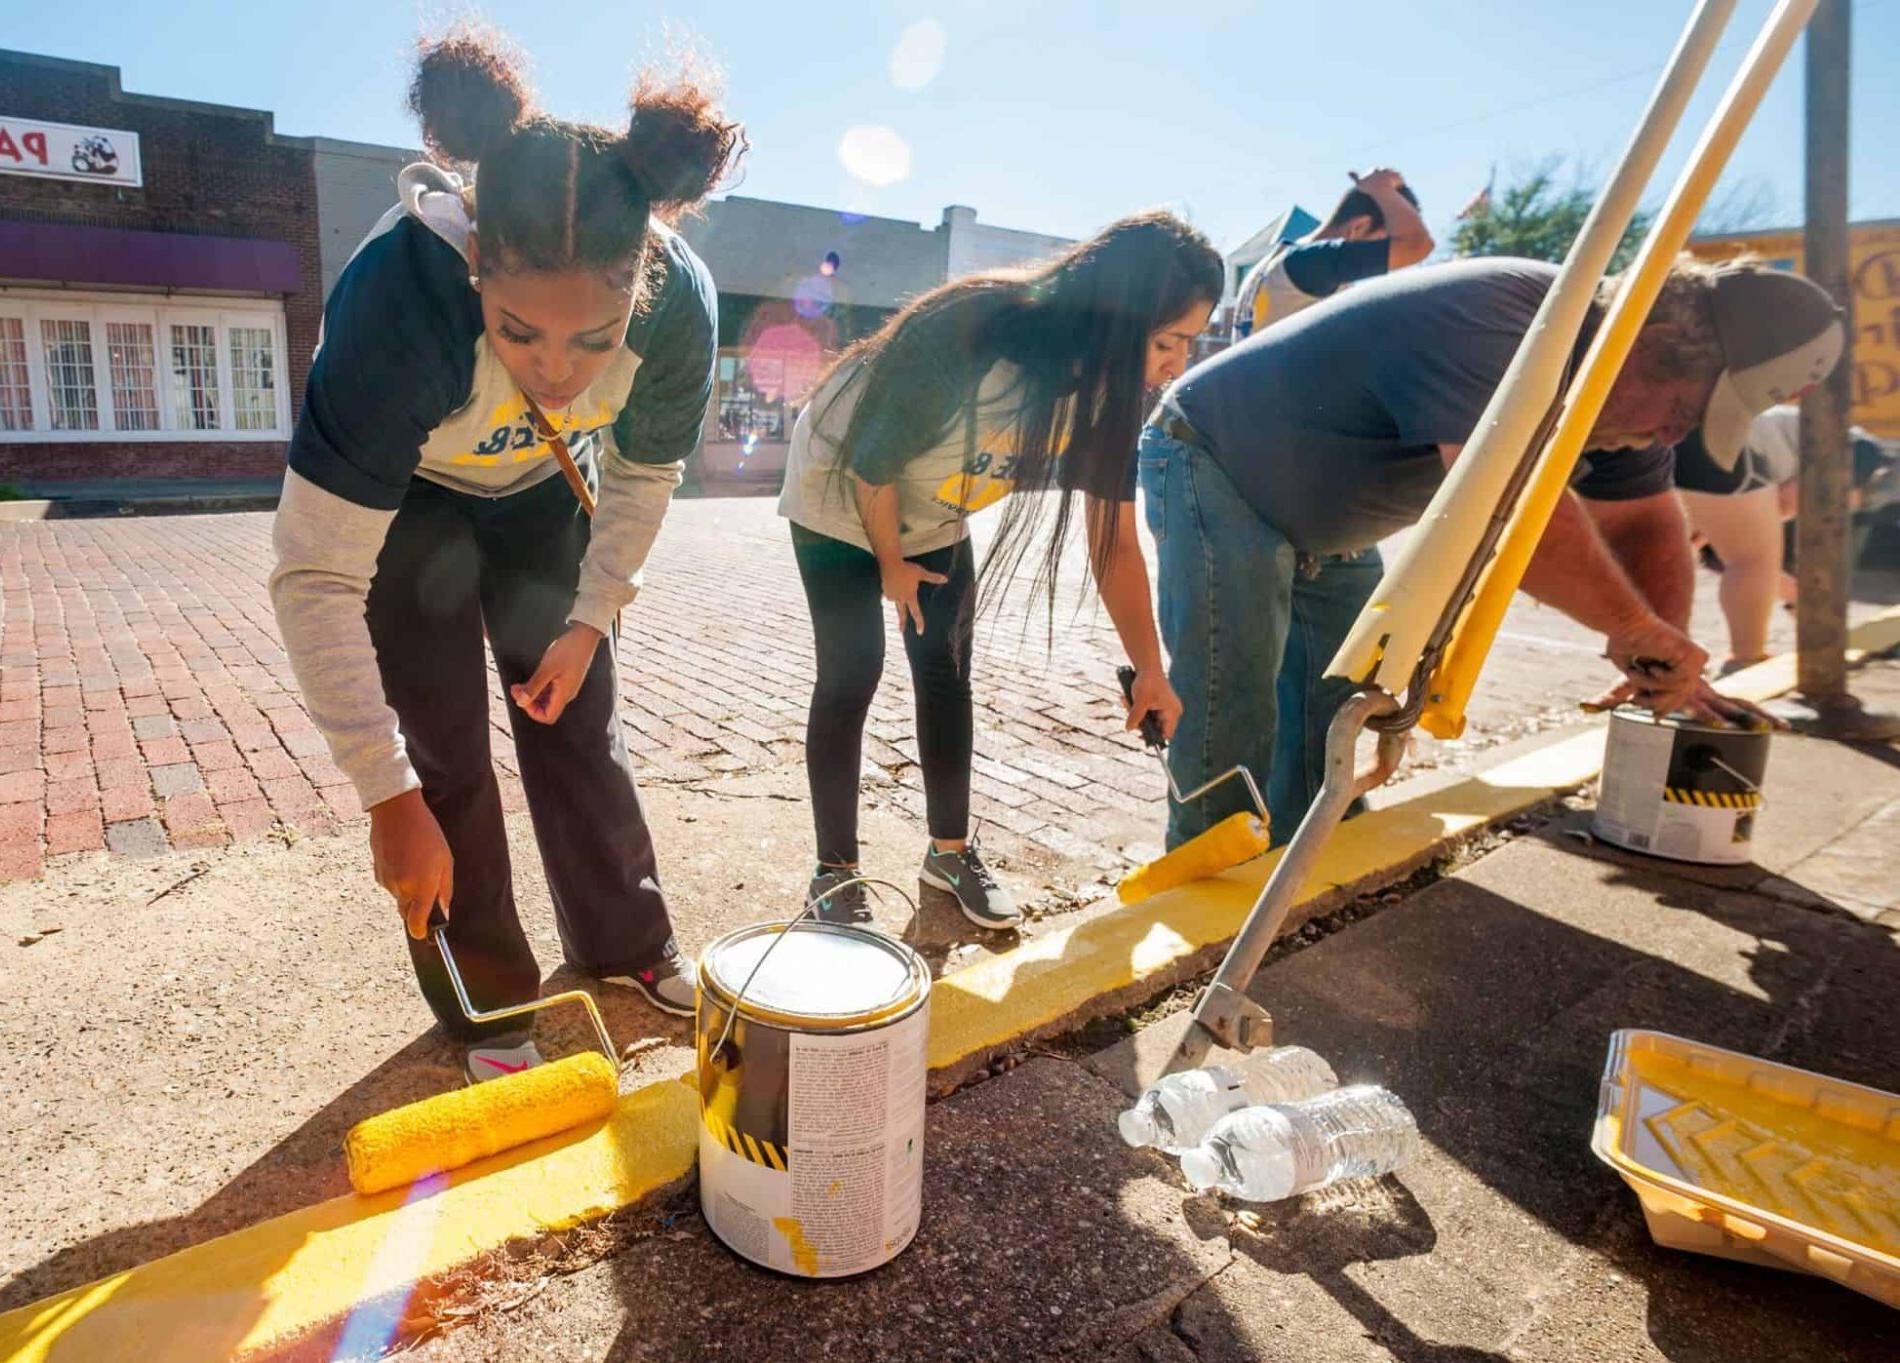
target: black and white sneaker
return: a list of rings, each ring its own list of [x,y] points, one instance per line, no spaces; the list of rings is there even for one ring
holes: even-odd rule
[[[674,938],[669,937],[660,956],[653,962],[628,974],[603,977],[605,982],[629,986],[641,993],[656,1009],[676,1016],[691,1017],[695,1014],[696,996],[695,964],[681,953]]]
[[[919,874],[922,883],[953,895],[965,916],[980,927],[1000,930],[1014,928],[1022,921],[1022,915],[1009,891],[1001,885],[981,858],[974,840],[964,850],[939,852],[933,843],[927,851]]]
[[[808,908],[817,903],[814,915],[819,921],[832,924],[867,925],[873,920],[859,869],[852,867],[828,867],[821,864],[815,871],[808,887],[805,903]]]

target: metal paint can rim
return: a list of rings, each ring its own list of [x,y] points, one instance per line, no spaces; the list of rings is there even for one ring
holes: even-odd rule
[[[700,991],[721,1008],[735,1011],[740,1018],[776,1026],[826,1032],[840,1032],[886,1025],[917,1010],[928,1002],[932,981],[928,965],[913,949],[881,932],[855,925],[793,921],[753,924],[720,937],[700,954],[697,972]],[[898,982],[881,996],[841,998],[837,1007],[812,1008],[773,993],[771,971],[776,962],[781,970],[799,965],[798,960],[782,961],[778,947],[768,942],[754,955],[745,956],[738,970],[721,970],[739,948],[788,934],[792,937],[834,943],[845,942],[860,950],[876,950],[901,969],[888,977]],[[747,985],[747,976],[762,958],[765,963],[760,976]]]
[[[1687,732],[1717,734],[1733,737],[1766,736],[1773,732],[1772,726],[1765,721],[1743,726],[1712,723],[1678,712],[1658,716],[1646,708],[1626,701],[1610,711],[1612,719]]]

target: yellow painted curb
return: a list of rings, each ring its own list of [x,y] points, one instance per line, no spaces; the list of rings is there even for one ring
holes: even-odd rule
[[[338,1357],[377,1356],[393,1335],[413,1292],[490,1250],[602,1217],[686,1176],[696,1154],[697,1097],[691,1085],[666,1081],[630,1093],[607,1121],[483,1161],[442,1179],[374,1197],[347,1196],[261,1223],[0,1316],[0,1358],[9,1363],[193,1363],[261,1357],[332,1332],[349,1345]]]
[[[685,1177],[696,1155],[697,1098],[692,1085],[667,1080],[625,1095],[608,1122],[483,1161],[429,1185],[369,1198],[345,1197],[259,1224],[0,1316],[0,1363],[100,1363],[104,1360],[180,1363],[257,1359],[314,1339],[337,1337],[339,1356],[373,1355],[392,1337],[414,1294],[485,1253],[604,1216]],[[1041,938],[943,978],[933,986],[929,1064],[934,1071],[995,1050],[1072,1015],[1088,1001],[1158,976],[1232,937],[1279,856],[1272,853],[1219,876],[1175,889]],[[1605,739],[1601,727],[1569,734],[1473,777],[1342,825],[1329,841],[1299,902],[1417,863],[1442,843],[1528,809],[1597,775]],[[1742,699],[1767,700],[1794,685],[1794,659],[1781,656],[1730,676],[1719,688]],[[1900,608],[1850,630],[1850,661],[1900,646]]]

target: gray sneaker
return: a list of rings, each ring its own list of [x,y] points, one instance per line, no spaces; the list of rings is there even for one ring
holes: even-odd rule
[[[696,968],[694,962],[680,952],[674,939],[669,937],[659,957],[647,966],[625,975],[603,977],[606,982],[633,987],[653,1006],[663,1012],[682,1017],[694,1017],[696,1001]]]
[[[919,875],[923,884],[948,892],[955,897],[964,915],[976,925],[989,929],[1011,929],[1021,922],[1022,916],[1009,891],[1001,885],[981,858],[976,844],[973,840],[963,851],[938,851],[933,843],[927,851]]]
[[[543,1059],[531,1037],[517,1033],[494,1038],[483,1043],[469,1046],[465,1052],[465,1072],[469,1083],[475,1084],[521,1072],[542,1065]]]
[[[829,896],[819,903],[814,915],[819,921],[834,924],[870,924],[873,916],[866,897],[864,884],[858,878],[863,874],[858,868],[828,867],[821,864],[815,871],[808,887],[805,904],[808,908],[829,892]]]

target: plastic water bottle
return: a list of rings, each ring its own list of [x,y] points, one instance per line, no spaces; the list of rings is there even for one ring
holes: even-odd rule
[[[1222,1065],[1167,1075],[1145,1092],[1134,1108],[1121,1113],[1118,1126],[1123,1139],[1131,1146],[1154,1146],[1176,1156],[1197,1146],[1215,1123],[1227,1114],[1251,1105],[1295,1102],[1337,1087],[1337,1077],[1323,1057],[1302,1046],[1281,1046],[1264,1051],[1251,1062],[1247,1074]]]
[[[1380,1176],[1410,1162],[1419,1153],[1420,1139],[1413,1116],[1397,1096],[1378,1086],[1354,1085],[1296,1103],[1248,1107],[1222,1117],[1198,1148],[1181,1155],[1181,1169],[1196,1189],[1213,1187],[1242,1199],[1259,1202],[1276,1201],[1345,1179]]]

